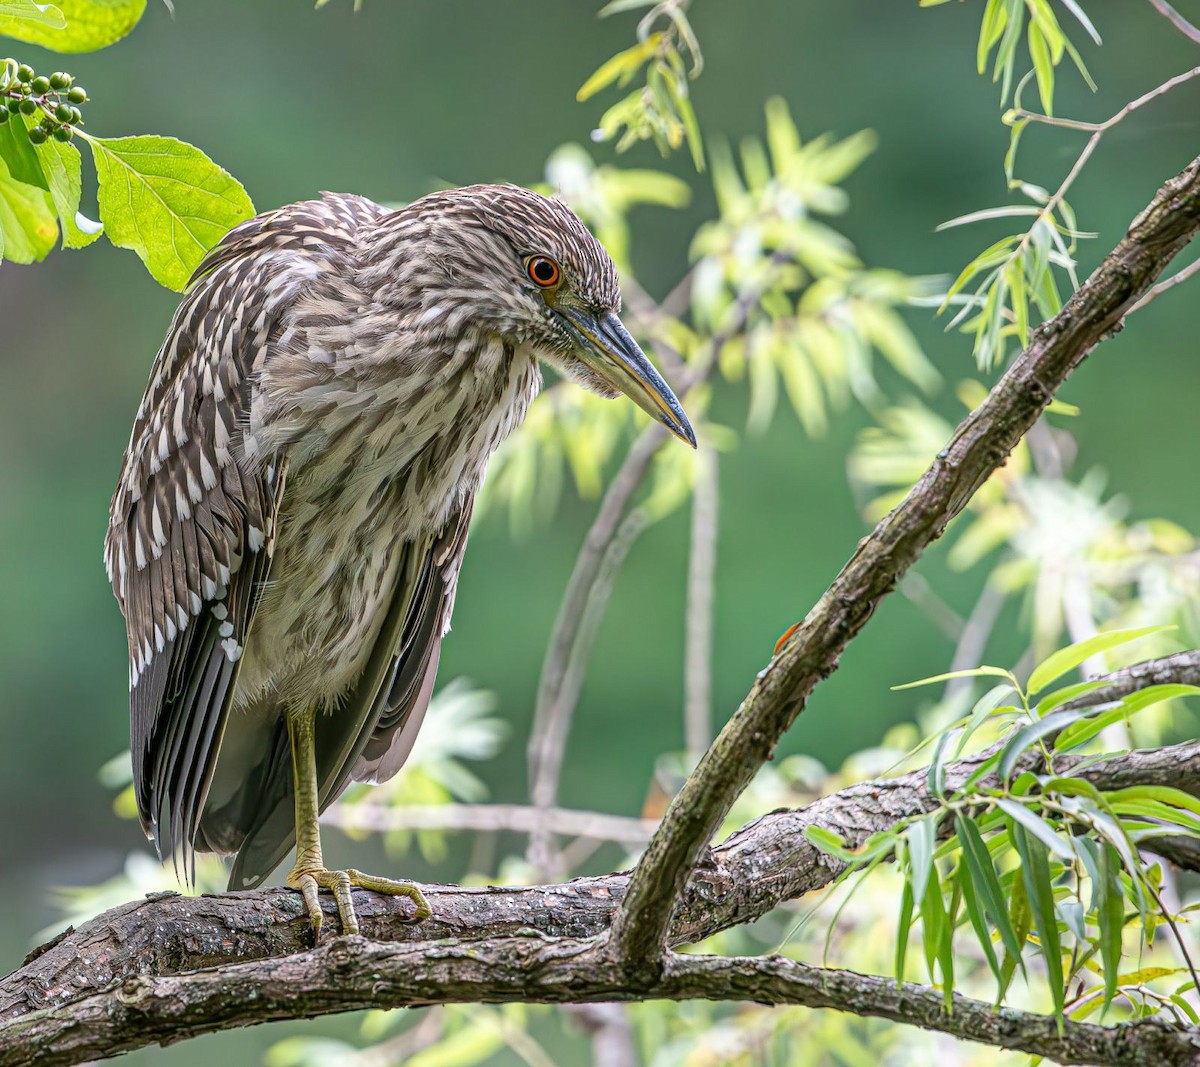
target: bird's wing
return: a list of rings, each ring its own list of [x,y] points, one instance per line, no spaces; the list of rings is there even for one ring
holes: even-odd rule
[[[127,623],[130,664],[131,744],[136,795],[142,825],[161,853],[190,850],[258,595],[267,577],[285,473],[272,460],[252,468],[236,455],[241,430],[249,416],[252,382],[273,341],[282,307],[288,298],[287,285],[276,284],[285,257],[261,253],[282,243],[272,239],[271,226],[281,211],[242,223],[213,249],[198,269],[158,355],[134,426],[111,509],[104,551],[109,577]],[[160,835],[166,807],[168,835]]]
[[[380,781],[396,773],[411,748],[431,694],[443,636],[448,629],[466,541],[472,503],[468,498],[438,533],[405,543],[401,551],[392,599],[364,671],[340,707],[317,718],[315,726],[319,808],[323,811],[345,788],[350,779]],[[295,837],[293,781],[287,732],[281,729],[260,796],[257,819],[247,831],[231,871],[229,889],[247,889],[261,884],[291,849]]]

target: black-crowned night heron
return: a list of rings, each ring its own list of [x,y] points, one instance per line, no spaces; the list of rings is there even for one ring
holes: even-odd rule
[[[564,204],[513,186],[475,186],[433,194],[395,212],[355,195],[330,195],[263,214],[233,229],[203,260],[170,326],[135,421],[112,506],[105,550],[108,572],[129,630],[133,778],[143,827],[159,849],[192,864],[195,850],[235,854],[230,889],[259,885],[297,844],[287,885],[302,892],[316,933],[320,929],[319,887],[333,891],[345,931],[358,932],[350,886],[411,897],[421,918],[429,909],[412,884],[324,867],[317,817],[353,780],[382,781],[397,773],[412,746],[431,693],[443,635],[448,629],[473,501],[491,453],[524,416],[540,385],[539,358],[603,396],[624,394],[693,446],[694,434],[678,401],[619,321],[617,273],[602,246]]]

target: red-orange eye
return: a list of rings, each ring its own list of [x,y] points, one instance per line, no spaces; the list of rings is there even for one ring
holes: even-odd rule
[[[527,273],[531,280],[541,287],[548,288],[558,284],[561,274],[558,264],[544,256],[530,257],[526,264]]]

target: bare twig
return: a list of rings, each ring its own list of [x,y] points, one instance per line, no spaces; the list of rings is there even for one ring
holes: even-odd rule
[[[1140,310],[1156,298],[1172,288],[1188,280],[1200,271],[1200,258],[1172,276],[1160,282],[1154,286],[1130,309],[1130,313]]]
[[[701,445],[697,458],[697,469],[693,495],[686,620],[684,732],[689,769],[697,763],[712,740],[712,659],[715,573],[717,556],[718,460],[716,450],[709,445]]]
[[[956,645],[949,670],[952,673],[978,666],[983,660],[984,651],[1006,599],[1002,590],[988,581],[981,592],[963,628]],[[972,685],[972,679],[967,677],[949,679],[945,692],[948,697]]]
[[[1181,15],[1165,0],[1149,0],[1150,4],[1162,15],[1180,32],[1191,41],[1200,44],[1200,30],[1189,22]]]
[[[1039,327],[1029,348],[1016,359],[982,404],[967,417],[904,501],[864,540],[829,589],[756,680],[753,688],[673,801],[634,874],[622,909],[614,923],[610,948],[615,957],[652,975],[660,965],[672,912],[693,867],[737,797],[801,711],[814,687],[837,667],[840,656],[888,593],[1004,460],[1045,408],[1056,390],[1099,342],[1121,327],[1124,315],[1200,228],[1200,161],[1197,157],[1181,174],[1164,185],[1110,254],[1053,319]]]
[[[324,823],[355,831],[390,832],[398,830],[465,830],[479,832],[515,832],[529,834],[540,828],[555,834],[635,846],[642,845],[648,840],[658,822],[653,820],[552,807],[541,810],[531,806],[496,804],[462,804],[385,806],[367,801],[346,805],[337,803],[321,817]]]
[[[648,524],[648,517],[642,508],[636,508],[627,514],[605,549],[598,569],[587,590],[587,597],[575,627],[575,635],[560,682],[548,711],[541,716],[542,729],[534,734],[540,746],[536,768],[531,784],[531,799],[535,809],[546,810],[555,804],[568,735],[590,656],[614,584],[626,557],[634,542]],[[530,835],[528,857],[533,867],[547,878],[565,874],[552,846],[553,835],[546,823],[538,823]]]

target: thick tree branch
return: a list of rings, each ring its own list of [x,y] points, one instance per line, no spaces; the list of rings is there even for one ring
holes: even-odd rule
[[[377,942],[360,937],[343,937],[286,957],[239,963],[213,970],[174,975],[134,975],[63,1007],[46,1009],[7,1026],[0,1049],[0,1067],[35,1064],[45,1067],[76,1063],[101,1051],[109,1055],[143,1046],[266,1021],[371,1008],[394,1008],[453,1002],[496,1002],[583,1003],[659,999],[737,1000],[850,1010],[1076,1064],[1194,1064],[1200,1053],[1200,1031],[1152,1020],[1107,1027],[1066,1020],[1060,1034],[1052,1019],[955,995],[949,1012],[940,992],[923,986],[812,966],[779,957],[741,958],[667,955],[659,978],[645,984],[613,962],[593,941],[510,935],[470,943]]]
[[[285,889],[200,897],[165,895],[115,908],[34,953],[24,966],[0,982],[0,1066],[81,1062],[147,1044],[249,1023],[364,1006],[385,1007],[427,1001],[393,999],[394,988],[417,988],[435,964],[455,979],[432,1001],[519,999],[518,986],[533,999],[619,999],[621,990],[606,986],[615,970],[626,977],[625,998],[683,995],[664,978],[647,983],[596,953],[596,937],[607,929],[628,885],[627,873],[525,888],[424,887],[434,916],[417,925],[406,923],[407,903],[361,892],[355,901],[365,935],[395,947],[387,978],[362,1005],[338,1000],[344,988],[338,955],[320,956],[326,969],[293,990],[287,1011],[267,1009],[271,988],[289,959],[305,952],[311,933],[299,896]],[[777,904],[830,884],[844,866],[808,843],[803,830],[815,824],[837,832],[853,847],[899,821],[932,809],[924,769],[894,778],[856,784],[797,811],[773,812],[744,827],[711,852],[687,888],[670,936],[673,944],[691,943],[765,914]],[[1165,781],[1200,797],[1200,741],[1170,748],[1122,754],[1077,771],[1101,789]],[[902,1018],[959,1035],[1035,1051],[1005,1030],[953,1029],[940,1014],[940,996],[908,986],[902,996],[892,981],[851,976],[854,993],[828,1005],[859,1013],[888,1015],[887,1004],[927,1004],[928,1010]],[[1117,671],[1111,686],[1086,695],[1100,704],[1138,684],[1185,679],[1200,672],[1200,652]],[[497,945],[510,954],[509,970],[495,971],[483,987],[472,968]],[[238,972],[237,991],[222,1000],[214,991],[232,970],[258,962],[266,969]],[[1020,1019],[1021,1034],[1052,1034],[1054,1025],[1037,1016],[1001,1015]],[[975,769],[976,759],[947,766],[947,787],[954,789]],[[742,996],[719,984],[689,987],[689,996]],[[1134,1062],[1087,1052],[1083,1062]],[[1063,773],[1084,762],[1076,757],[1062,762]],[[158,995],[177,998],[167,1005],[150,1005]],[[837,973],[802,969],[795,974],[826,976]],[[892,990],[874,1002],[864,991]],[[360,941],[344,951],[360,960]],[[1064,1047],[1048,1054],[1070,1063]],[[760,964],[741,960],[753,976]],[[782,1003],[810,1003],[779,994]]]
[[[837,668],[841,654],[899,580],[1005,459],[1042,413],[1055,392],[1098,343],[1121,327],[1123,317],[1200,228],[1200,157],[1162,187],[1114,249],[1053,319],[1039,327],[1029,348],[1018,357],[981,404],[963,422],[906,499],[866,537],[826,593],[760,675],[744,701],[675,798],[636,870],[611,934],[613,954],[654,974],[662,958],[671,917],[689,874],[736,799],[805,706],[814,687]]]

